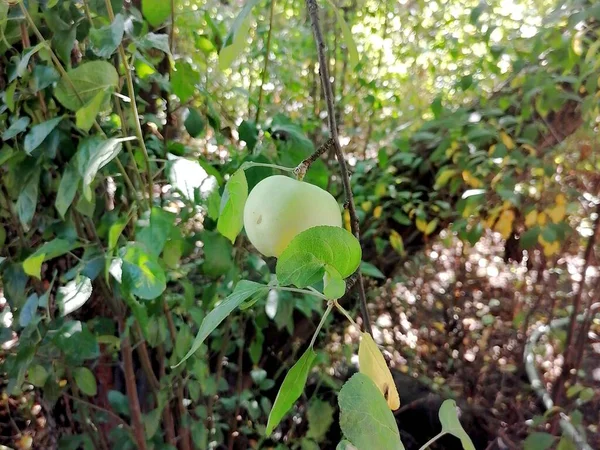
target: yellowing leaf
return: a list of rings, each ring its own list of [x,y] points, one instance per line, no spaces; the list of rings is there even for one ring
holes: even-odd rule
[[[376,385],[382,393],[390,409],[395,410],[400,407],[400,398],[394,380],[382,354],[377,345],[369,333],[362,333],[359,349],[359,371],[369,377]]]
[[[566,205],[566,198],[563,193],[559,194],[558,194],[555,199],[557,205]]]
[[[392,229],[389,240],[391,245],[393,249],[397,251],[399,254],[404,255],[405,250],[404,247],[403,240],[399,233]]]
[[[526,215],[525,220],[525,225],[530,228],[531,227],[535,226],[537,222],[538,213],[536,210],[532,210]]]
[[[430,235],[436,228],[439,220],[435,219],[430,222],[427,225],[425,232],[426,235]]]
[[[515,213],[511,210],[506,210],[502,212],[497,223],[496,224],[494,229],[501,234],[504,239],[507,239],[510,235],[512,231],[512,227],[515,216]]]
[[[544,255],[548,257],[554,255],[558,253],[560,249],[560,243],[559,241],[555,241],[550,243],[546,242],[540,234],[538,241],[542,246],[543,248]]]
[[[349,211],[346,209],[345,208],[343,215],[344,228],[349,231],[351,231],[351,223]]]
[[[492,145],[491,145],[488,151],[488,153],[490,156],[494,154],[496,147],[496,145],[494,144]]]
[[[371,210],[372,206],[372,202],[370,201],[366,201],[361,203],[361,209],[362,207],[363,211],[368,212]]]
[[[498,206],[490,211],[490,214],[486,220],[485,223],[486,228],[491,229],[494,225],[497,219],[501,209]]]
[[[451,169],[447,169],[442,171],[441,171],[437,177],[435,184],[434,189],[439,189],[445,186],[452,177],[456,174],[456,170]]]
[[[536,152],[535,148],[532,146],[528,144],[523,144],[522,147],[529,152],[531,156],[535,156]]]
[[[548,215],[553,223],[557,223],[561,221],[565,218],[566,212],[566,208],[564,204],[558,204],[560,205],[555,205],[555,206],[548,210],[546,210]]]
[[[547,214],[544,212],[542,212],[538,214],[537,219],[538,225],[543,226],[547,223]]]
[[[511,137],[505,132],[501,132],[500,135],[502,142],[506,147],[509,151],[515,148],[515,144]]]
[[[387,194],[387,188],[385,184],[383,183],[377,183],[375,187],[375,194],[377,197],[381,197]]]
[[[474,188],[479,188],[483,186],[483,182],[475,177],[470,172],[465,170],[462,173],[463,180],[470,186]]]
[[[381,216],[383,211],[383,207],[380,205],[379,205],[374,209],[373,214],[374,218],[379,219]]]
[[[425,220],[417,218],[416,221],[416,226],[418,230],[425,234],[426,232],[428,223]]]

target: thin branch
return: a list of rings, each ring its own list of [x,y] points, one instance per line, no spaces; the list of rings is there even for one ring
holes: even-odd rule
[[[135,90],[131,71],[124,48],[122,43],[120,43],[118,48],[120,57],[123,65],[128,89],[129,96],[131,100],[131,106],[136,134],[144,157],[147,174],[148,204],[151,208],[153,196],[153,178],[147,149],[145,143],[135,96]],[[105,3],[111,24],[114,21],[115,17],[110,0],[105,0]]]
[[[324,154],[329,152],[334,149],[335,145],[333,138],[330,138],[324,143],[314,152],[307,158],[300,163],[294,170],[294,172],[298,179],[302,180],[308,170],[312,164]]]
[[[132,429],[130,425],[123,419],[118,415],[110,410],[87,401],[81,398],[73,396],[67,393],[62,394],[68,398],[74,401],[78,402],[87,406],[88,407],[96,410],[106,414],[119,423],[126,430],[130,433],[132,433]]]
[[[260,116],[261,108],[264,92],[264,86],[267,80],[268,72],[269,55],[270,51],[273,25],[273,21],[275,4],[275,0],[271,0],[270,11],[269,27],[265,49],[264,63],[258,101],[255,119],[255,123],[258,123]]]
[[[316,0],[305,0],[311,21],[317,48],[322,87],[326,99],[328,122],[337,160],[340,168],[341,177],[350,216],[351,228],[354,235],[357,239],[360,239],[359,223],[353,196],[350,183],[350,178],[343,151],[340,145],[337,129],[335,114],[335,108],[333,94],[331,85],[329,81],[328,64],[325,52],[326,50],[319,22],[318,7]],[[358,276],[359,295],[361,311],[364,323],[364,329],[372,335],[370,318],[368,313],[366,297],[362,276],[359,271]]]
[[[327,308],[324,313],[314,333],[310,343],[309,348],[313,348],[315,342],[317,337],[333,307],[334,305],[333,301],[329,301],[328,304]]]

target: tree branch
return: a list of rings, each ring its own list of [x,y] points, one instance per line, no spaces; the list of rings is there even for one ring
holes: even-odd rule
[[[334,99],[329,75],[328,64],[325,52],[325,46],[319,22],[318,7],[316,0],[306,0],[307,9],[309,14],[316,43],[322,85],[327,107],[329,127],[337,160],[339,165],[342,182],[350,216],[351,228],[352,232],[357,239],[360,239],[359,223],[357,215],[350,183],[350,177],[344,156],[344,153],[339,142],[335,113]],[[358,281],[360,304],[365,330],[371,334],[372,333],[370,319],[368,312],[366,298],[362,276],[359,271],[358,276]]]
[[[275,3],[276,0],[271,0],[270,11],[269,28],[267,36],[267,40],[265,46],[264,66],[263,67],[261,82],[258,101],[255,118],[255,123],[258,124],[260,116],[262,103],[264,92],[264,86],[267,80],[268,72],[269,55],[270,51],[272,34]]]

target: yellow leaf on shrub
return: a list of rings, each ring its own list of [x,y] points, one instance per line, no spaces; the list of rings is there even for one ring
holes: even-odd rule
[[[552,209],[547,210],[547,213],[553,223],[557,223],[563,220],[566,214],[566,208],[564,204],[558,204],[551,208]]]
[[[523,144],[522,147],[526,150],[528,151],[531,156],[535,156],[537,152],[536,151],[534,147],[529,144]]]
[[[500,216],[499,220],[496,224],[494,229],[501,234],[504,239],[507,239],[510,235],[512,231],[512,227],[515,216],[515,213],[511,210],[504,210]]]
[[[375,188],[375,194],[377,197],[381,197],[387,194],[387,188],[385,184],[383,183],[377,183],[377,184]]]
[[[554,255],[558,253],[560,249],[560,243],[558,240],[550,243],[544,240],[541,234],[538,238],[538,242],[542,245],[543,249],[544,255],[548,257]]]
[[[436,179],[434,188],[439,189],[445,186],[449,181],[456,173],[456,170],[451,169],[447,169],[440,172]]]
[[[390,236],[389,240],[391,245],[393,249],[397,251],[399,254],[404,255],[405,250],[404,249],[403,240],[400,234],[394,230],[392,230],[390,234]]]
[[[359,371],[369,377],[376,385],[382,393],[387,402],[388,406],[391,410],[397,410],[400,406],[400,398],[392,375],[380,350],[370,334],[366,333],[362,333],[358,354],[359,358]]]
[[[474,188],[479,188],[483,186],[483,182],[475,177],[470,172],[465,170],[462,173],[463,180],[470,186]]]
[[[436,228],[439,220],[435,219],[430,222],[427,225],[425,232],[426,235],[430,235]]]
[[[383,208],[381,205],[379,205],[374,209],[373,214],[374,218],[378,219],[380,218],[382,214]]]
[[[510,136],[505,132],[501,132],[500,135],[502,142],[506,147],[509,151],[515,148],[515,146],[514,142]]]
[[[350,213],[349,212],[346,208],[343,213],[344,229],[345,227],[347,231],[351,231]]]
[[[563,193],[559,194],[558,194],[555,199],[557,205],[566,205],[566,198]]]
[[[427,221],[423,220],[424,219],[417,218],[416,221],[416,225],[417,229],[423,233],[425,233],[427,228]]]
[[[370,201],[366,201],[361,203],[361,209],[362,207],[363,211],[368,212],[371,210],[372,206],[372,202]]]
[[[537,221],[538,225],[543,226],[547,223],[547,214],[544,212],[540,212],[537,217]]]
[[[488,151],[488,153],[490,156],[494,154],[496,147],[496,145],[494,144],[492,145],[491,145]]]
[[[530,228],[536,225],[537,221],[538,212],[535,210],[533,210],[527,214],[525,218],[525,225]]]

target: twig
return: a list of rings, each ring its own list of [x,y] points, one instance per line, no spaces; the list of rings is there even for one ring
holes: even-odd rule
[[[557,380],[552,397],[555,404],[560,403],[560,399],[564,387],[564,383],[568,377],[570,371],[573,366],[573,358],[571,345],[575,332],[575,326],[581,303],[583,291],[585,288],[587,270],[590,264],[592,255],[600,225],[600,204],[597,204],[596,211],[597,216],[594,222],[592,235],[589,237],[584,254],[584,263],[581,270],[580,280],[575,298],[573,301],[573,308],[570,319],[568,329],[566,340],[564,346],[565,350],[564,357],[565,362],[560,375]]]
[[[123,320],[119,318],[119,324],[120,332],[122,336],[121,347],[125,377],[126,390],[128,399],[132,423],[133,433],[138,449],[143,450],[147,450],[143,420],[140,405],[137,389],[132,350],[129,337],[124,330]]]
[[[317,337],[333,307],[334,306],[334,302],[329,300],[327,308],[324,313],[314,333],[310,343],[309,348],[313,347]]]
[[[124,429],[131,433],[133,432],[132,428],[127,422],[114,412],[110,410],[87,401],[78,397],[73,396],[67,393],[62,394],[68,398],[72,400],[83,404],[91,408],[106,414],[122,425]]]
[[[326,101],[328,116],[328,122],[337,160],[339,165],[342,182],[350,216],[351,228],[354,235],[357,239],[360,239],[359,223],[353,196],[350,183],[350,178],[343,151],[340,145],[339,140],[336,122],[334,101],[331,84],[329,82],[328,64],[325,53],[326,50],[319,22],[318,7],[316,0],[305,0],[311,21],[317,49],[322,86]],[[362,276],[359,271],[358,279],[360,306],[365,330],[372,335],[370,318],[368,313],[366,297]]]
[[[269,55],[270,51],[273,23],[275,0],[271,0],[270,11],[269,27],[265,49],[264,64],[262,73],[261,84],[259,91],[259,96],[258,100],[256,113],[255,118],[255,123],[258,123],[260,116],[261,108],[264,92],[264,86],[267,80],[268,72]]]
[[[131,73],[131,69],[127,60],[127,57],[122,43],[120,43],[118,48],[120,57],[123,65],[128,89],[129,96],[131,100],[131,106],[135,128],[137,138],[144,157],[147,174],[148,204],[151,208],[153,196],[153,178],[147,149],[145,143],[135,96],[135,90]],[[115,18],[110,0],[105,0],[105,3],[110,21],[113,22]]]
[[[324,143],[314,152],[307,158],[300,163],[294,170],[294,173],[299,180],[302,180],[310,167],[318,158],[324,154],[329,152],[334,149],[335,145],[333,138],[330,138]]]

